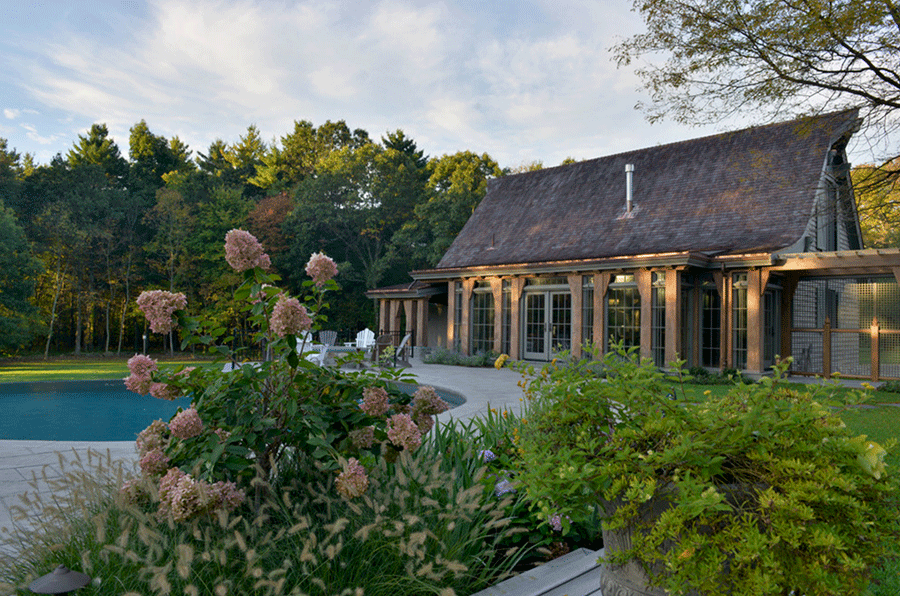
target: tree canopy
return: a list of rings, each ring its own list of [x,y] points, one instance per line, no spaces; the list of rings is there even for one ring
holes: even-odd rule
[[[890,133],[897,130],[900,104],[900,77],[898,55],[900,48],[900,7],[892,0],[634,0],[634,9],[643,17],[648,31],[620,42],[613,48],[620,67],[642,58],[648,59],[637,70],[651,101],[642,105],[651,121],[669,116],[682,123],[704,123],[720,121],[738,113],[749,113],[770,119],[857,107],[867,122],[869,139],[875,149],[880,146],[885,164],[899,155],[896,145],[891,145]]]

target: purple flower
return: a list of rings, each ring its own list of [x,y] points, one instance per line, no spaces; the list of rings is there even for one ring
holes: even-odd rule
[[[479,455],[485,463],[487,463],[495,460],[497,456],[490,450],[486,450],[479,451]]]
[[[497,497],[510,493],[515,493],[516,491],[515,487],[509,479],[503,479],[495,484],[494,492]]]

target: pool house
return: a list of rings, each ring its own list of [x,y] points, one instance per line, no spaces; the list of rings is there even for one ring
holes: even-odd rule
[[[516,359],[546,361],[565,349],[580,357],[583,345],[624,342],[663,367],[677,359],[713,370],[732,368],[754,375],[765,374],[778,356],[794,356],[793,374],[841,375],[876,380],[900,378],[900,249],[864,250],[845,146],[860,124],[856,112],[847,111],[716,135],[490,180],[487,194],[435,268],[411,272],[412,283],[373,290],[368,295],[379,300],[381,331],[412,334],[416,346],[441,346],[469,354],[485,351],[505,353]]]

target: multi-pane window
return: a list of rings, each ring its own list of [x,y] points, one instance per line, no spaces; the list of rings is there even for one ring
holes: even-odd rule
[[[611,345],[622,342],[626,349],[640,345],[640,317],[641,303],[639,291],[633,274],[616,275],[614,281],[610,284],[607,295],[607,335]]]
[[[666,300],[665,289],[666,283],[665,272],[654,272],[652,275],[652,300],[651,319],[652,353],[655,364],[660,367],[664,367],[666,364],[665,360]]]
[[[705,284],[700,288],[701,296],[700,340],[700,353],[701,365],[705,367],[719,367],[721,359],[720,353],[721,345],[721,300],[718,292],[713,284]]]
[[[593,276],[587,275],[582,277],[582,342],[586,345],[592,345],[594,341],[593,332],[594,310],[593,305],[594,293]]]
[[[732,351],[733,367],[737,369],[745,369],[747,365],[748,339],[748,317],[747,298],[748,282],[746,273],[737,273],[732,276]]]
[[[502,334],[501,341],[501,351],[506,354],[511,353],[512,305],[512,289],[510,280],[502,280],[502,313],[501,330]]]
[[[478,282],[472,294],[471,317],[471,353],[488,352],[494,349],[494,320],[495,314],[494,301],[489,282]]]

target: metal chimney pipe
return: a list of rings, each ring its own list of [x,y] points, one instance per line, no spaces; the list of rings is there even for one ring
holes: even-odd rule
[[[634,164],[626,164],[625,168],[626,178],[626,213],[630,214],[633,206],[633,180]]]

